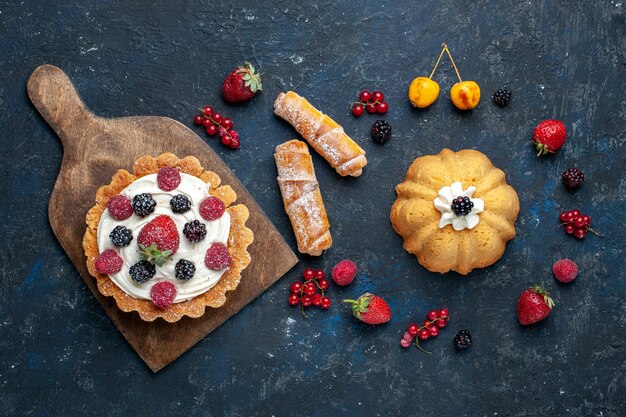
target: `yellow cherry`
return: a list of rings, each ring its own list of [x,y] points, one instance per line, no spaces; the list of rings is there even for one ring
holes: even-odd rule
[[[480,100],[480,89],[477,83],[473,81],[463,81],[457,83],[451,88],[450,97],[454,105],[461,110],[470,110],[476,107]]]
[[[438,83],[431,79],[426,77],[417,77],[412,82],[409,88],[408,97],[412,105],[419,108],[424,108],[429,106],[436,101],[440,91],[440,88]]]

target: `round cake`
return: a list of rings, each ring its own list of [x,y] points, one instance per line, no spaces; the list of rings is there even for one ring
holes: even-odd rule
[[[173,323],[184,316],[197,317],[203,315],[206,307],[220,307],[226,301],[225,292],[237,288],[243,271],[251,260],[246,248],[253,242],[253,233],[244,225],[249,215],[247,208],[241,204],[233,205],[237,196],[229,185],[220,185],[221,180],[217,174],[203,169],[196,157],[179,158],[168,152],[156,158],[145,156],[135,161],[134,174],[121,169],[114,175],[110,184],[102,187],[96,193],[96,204],[87,214],[87,228],[83,242],[89,271],[97,279],[98,289],[103,295],[112,296],[123,311],[137,311],[143,320],[152,321],[159,317]]]
[[[392,207],[390,217],[394,229],[404,240],[404,248],[416,256],[420,264],[430,271],[444,273],[452,270],[464,275],[476,268],[483,268],[493,264],[503,256],[507,242],[516,235],[514,224],[519,212],[519,199],[514,189],[506,183],[504,171],[496,168],[484,154],[475,150],[463,150],[456,152],[444,148],[438,155],[425,155],[414,160],[407,172],[405,180],[396,186],[397,198]]]

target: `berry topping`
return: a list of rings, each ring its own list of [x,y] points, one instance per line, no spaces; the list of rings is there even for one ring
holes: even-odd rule
[[[333,267],[332,272],[332,278],[334,282],[338,285],[343,286],[349,285],[354,279],[358,271],[356,265],[352,261],[345,259],[347,260],[343,260]]]
[[[180,173],[177,169],[170,167],[164,167],[159,170],[157,177],[157,183],[159,188],[165,191],[171,191],[177,188],[181,181],[181,177]]]
[[[117,195],[110,198],[107,204],[107,207],[111,216],[117,220],[121,221],[127,219],[132,215],[133,211],[133,207],[130,201],[127,197],[121,195]]]
[[[545,120],[538,124],[534,131],[532,143],[534,143],[538,152],[538,157],[549,153],[554,153],[562,147],[566,140],[566,127],[561,121],[548,119],[550,120]]]
[[[469,214],[474,206],[474,204],[469,197],[465,196],[459,196],[452,201],[451,208],[457,216],[463,216]]]
[[[195,267],[194,263],[188,260],[184,259],[180,259],[176,264],[175,269],[175,274],[176,278],[185,281],[191,279],[194,275],[195,271]]]
[[[152,197],[149,193],[142,193],[134,196],[133,199],[132,206],[135,213],[140,216],[144,217],[153,212],[156,206],[156,203]]]
[[[358,319],[368,324],[381,324],[387,322],[391,319],[391,311],[389,305],[381,298],[366,292],[356,300],[342,300],[345,302],[351,304],[354,316]]]
[[[523,325],[527,325],[535,323],[544,319],[549,315],[554,305],[553,301],[549,296],[548,292],[542,287],[538,285],[532,287],[525,290],[521,295],[519,299],[516,311],[519,322]]]
[[[470,347],[472,343],[471,335],[469,331],[470,330],[460,330],[454,338],[454,344],[457,349],[462,350],[466,349]]]
[[[139,233],[137,240],[140,250],[147,260],[153,262],[158,266],[162,266],[167,261],[171,259],[171,256],[175,254],[178,249],[180,241],[175,222],[168,215],[159,215],[144,226]]]
[[[201,202],[199,210],[201,216],[206,220],[211,221],[215,220],[219,218],[224,214],[225,208],[224,204],[221,200],[216,197],[207,197]]]
[[[129,272],[132,279],[139,284],[144,283],[148,281],[153,278],[156,273],[156,269],[154,265],[146,260],[142,260],[130,267]]]
[[[262,90],[261,76],[256,71],[255,67],[250,62],[245,62],[244,65],[237,68],[230,73],[225,79],[222,86],[222,95],[225,100],[229,102],[241,102],[246,101],[255,96],[257,92]]]
[[[570,168],[563,172],[562,176],[562,180],[566,188],[571,189],[576,189],[583,185],[585,178],[584,174],[580,170],[576,168]]]
[[[492,96],[493,101],[501,107],[505,107],[509,102],[512,96],[512,92],[510,90],[506,89],[498,89]]]
[[[220,243],[213,243],[211,247],[207,251],[205,257],[205,264],[210,270],[218,271],[229,268],[231,264],[232,260],[227,248],[227,247]]]
[[[371,132],[372,139],[377,143],[383,144],[387,142],[391,137],[392,129],[388,122],[384,120],[377,120],[372,127]]]
[[[110,232],[109,237],[114,245],[118,247],[125,247],[129,245],[133,238],[131,230],[123,226],[117,226]]]
[[[563,259],[556,261],[552,268],[553,273],[556,279],[560,282],[564,283],[568,283],[572,281],[576,278],[578,272],[578,268],[577,264],[572,261],[568,259]]]
[[[96,259],[95,264],[95,268],[99,273],[108,275],[117,273],[122,269],[123,263],[122,259],[115,251],[111,249],[107,249],[100,254]]]
[[[150,296],[153,303],[157,308],[162,309],[166,309],[171,306],[175,298],[177,293],[176,286],[172,282],[166,281],[162,281],[153,285],[150,291]]]
[[[174,213],[184,213],[191,209],[191,202],[185,195],[179,194],[175,196],[170,200],[170,207]]]
[[[198,242],[204,239],[207,233],[206,229],[206,225],[197,220],[195,220],[185,224],[183,231],[183,234],[192,242]]]

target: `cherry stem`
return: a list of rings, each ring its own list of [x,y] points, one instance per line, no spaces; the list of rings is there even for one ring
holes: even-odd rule
[[[445,44],[442,45],[443,48],[429,77],[431,80],[439,64],[446,49]]]
[[[596,236],[603,237],[603,234],[600,233],[587,226],[582,226],[587,228],[585,230],[590,232],[596,235]],[[564,223],[560,223],[560,224],[558,227],[564,226],[569,224],[573,224],[573,222],[568,222]]]
[[[451,54],[447,46],[447,44],[443,43],[442,46],[444,51],[447,52],[448,55],[454,68],[458,78],[461,83],[462,81],[462,80],[457,67]]]
[[[425,328],[429,328],[431,324],[432,325],[436,325],[435,324],[436,321],[441,319],[445,320],[449,320],[449,316],[444,316],[433,320],[427,321],[427,325],[421,326],[418,328],[418,332]],[[424,352],[428,354],[429,354],[433,353],[422,348],[419,344],[419,333],[415,338],[415,343],[417,348]]]
[[[416,341],[415,343],[417,348],[423,352],[428,354],[432,354],[433,353],[424,349],[420,346],[417,338],[416,337]]]

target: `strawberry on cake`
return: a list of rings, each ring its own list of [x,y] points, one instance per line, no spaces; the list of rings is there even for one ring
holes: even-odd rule
[[[87,214],[87,229],[83,243],[90,273],[96,277],[100,293],[114,297],[122,311],[137,311],[143,320],[150,321],[160,317],[172,323],[183,316],[198,317],[203,314],[206,306],[218,307],[224,304],[226,291],[236,289],[243,270],[251,261],[246,247],[253,241],[253,233],[244,225],[249,215],[247,208],[240,204],[232,206],[237,196],[229,186],[220,186],[220,179],[215,173],[204,170],[194,156],[178,159],[172,154],[164,154],[155,159],[146,155],[135,162],[134,175],[122,170],[117,172],[109,185],[100,188],[96,195],[97,204]]]

